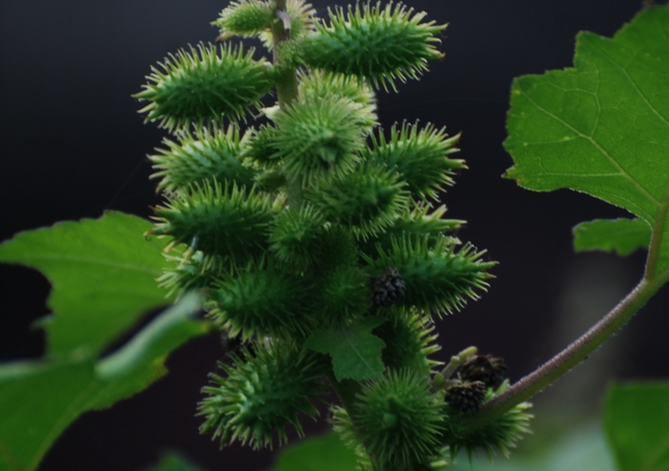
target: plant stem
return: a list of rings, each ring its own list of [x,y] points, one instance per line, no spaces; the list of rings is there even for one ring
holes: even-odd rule
[[[345,408],[350,416],[353,412],[352,407],[354,403],[356,394],[360,392],[361,386],[359,383],[350,379],[345,379],[340,382],[336,380],[333,372],[332,374],[328,374],[328,378],[341,402],[343,407]]]
[[[658,207],[652,226],[652,237],[648,253],[644,275],[640,283],[602,319],[592,326],[589,330],[550,360],[530,374],[524,377],[501,394],[482,406],[480,412],[469,421],[468,428],[474,429],[498,417],[518,404],[528,399],[554,382],[583,360],[606,340],[626,324],[661,287],[669,281],[669,268],[658,274],[658,267],[669,206],[669,184]]]
[[[652,236],[647,259],[646,267],[644,275],[644,279],[654,279],[658,274],[656,273],[665,230],[667,211],[669,204],[669,185],[668,185],[662,200],[657,208],[655,220],[653,224]]]
[[[292,67],[287,67],[280,62],[279,55],[279,50],[282,43],[290,39],[290,20],[286,11],[286,0],[275,0],[276,12],[276,18],[272,25],[272,32],[274,45],[273,58],[275,67],[278,72],[276,87],[279,106],[282,111],[286,111],[289,105],[297,98],[298,89],[296,69]],[[298,207],[302,204],[303,194],[301,182],[288,178],[287,187],[288,200],[290,205],[294,207]]]
[[[550,360],[530,374],[524,377],[498,396],[482,406],[480,412],[468,421],[467,428],[474,429],[498,417],[520,403],[528,399],[554,382],[583,360],[607,339],[611,336],[633,317],[636,312],[650,299],[666,281],[665,277],[657,277],[652,279],[644,279],[616,306],[604,317],[590,328],[587,332]]]

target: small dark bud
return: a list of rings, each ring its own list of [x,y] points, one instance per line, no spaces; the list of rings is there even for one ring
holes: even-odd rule
[[[480,406],[484,401],[486,394],[486,385],[481,381],[474,381],[472,382],[455,385],[446,390],[445,397],[446,402],[451,406],[467,414],[472,414],[478,412]]]
[[[503,381],[507,368],[506,364],[502,358],[491,355],[475,355],[470,358],[461,365],[459,372],[460,377],[464,382],[480,381],[489,387],[494,387]]]
[[[405,283],[395,268],[387,268],[382,276],[372,278],[372,299],[371,304],[375,307],[381,306],[386,307],[392,304],[402,297],[405,291]]]
[[[253,352],[253,346],[250,342],[246,342],[242,340],[241,336],[231,337],[224,333],[221,337],[221,344],[223,351],[227,356],[240,353],[245,347],[248,352]]]

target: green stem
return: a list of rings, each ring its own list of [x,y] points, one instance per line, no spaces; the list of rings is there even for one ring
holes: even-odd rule
[[[282,43],[290,39],[290,20],[286,11],[286,0],[275,0],[276,12],[276,18],[272,24],[272,31],[274,46],[274,64],[278,74],[275,86],[276,88],[279,106],[282,111],[285,111],[290,104],[297,98],[298,92],[298,87],[297,76],[295,68],[286,66],[281,63],[278,52]],[[288,201],[293,207],[298,207],[302,204],[303,196],[302,184],[299,180],[288,179],[287,185]]]
[[[657,209],[655,220],[653,224],[652,236],[647,259],[646,267],[644,275],[644,279],[654,279],[657,275],[657,265],[659,260],[665,229],[667,210],[669,206],[669,185],[667,185],[664,196]]]
[[[663,285],[669,281],[669,268],[658,274],[658,267],[665,229],[667,212],[669,208],[669,184],[658,207],[652,230],[652,234],[643,280],[605,316],[574,342],[532,373],[524,377],[498,396],[482,406],[480,412],[467,423],[468,429],[474,429],[500,416],[507,411],[541,391],[571,370],[576,365],[587,358],[592,352],[628,322]]]
[[[643,279],[623,300],[589,330],[570,345],[534,371],[523,378],[501,394],[482,406],[480,411],[467,424],[468,428],[474,429],[500,416],[517,405],[533,396],[557,380],[582,361],[631,319],[669,279],[669,269],[657,274],[659,258],[665,230],[667,211],[669,207],[669,186],[658,208],[653,226],[653,235],[650,245]]]
[[[500,416],[522,402],[528,399],[554,382],[590,355],[593,351],[631,319],[636,312],[651,298],[666,281],[667,275],[649,280],[644,279],[614,308],[604,317],[579,338],[562,351],[532,373],[524,377],[498,396],[482,406],[480,412],[469,420],[467,426],[470,430],[478,427]]]

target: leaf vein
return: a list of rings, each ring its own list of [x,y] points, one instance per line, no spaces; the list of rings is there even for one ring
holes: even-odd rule
[[[651,194],[637,181],[628,174],[606,150],[592,137],[584,134],[550,111],[540,105],[524,90],[521,91],[527,99],[540,111],[563,125],[575,134],[589,142],[617,169],[619,173],[656,206],[659,206],[659,203],[655,197]]]

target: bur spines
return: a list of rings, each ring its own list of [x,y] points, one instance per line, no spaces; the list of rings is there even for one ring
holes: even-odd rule
[[[212,123],[222,125],[225,118],[232,121],[239,121],[248,113],[260,106],[260,98],[269,92],[273,83],[270,67],[264,63],[253,59],[253,48],[245,53],[241,47],[206,45],[199,43],[197,48],[191,47],[187,50],[181,49],[175,54],[170,54],[158,67],[152,67],[143,90],[133,96],[139,100],[149,102],[139,113],[146,113],[146,121],[155,122],[171,131],[186,128],[193,123],[199,127]]]
[[[191,185],[188,190],[168,198],[167,205],[155,207],[157,221],[150,233],[171,236],[176,243],[184,243],[207,254],[217,255],[229,261],[231,266],[241,267],[249,261],[258,259],[268,251],[267,229],[274,216],[270,198],[252,188],[247,190],[234,184],[230,185],[207,181],[202,185]]]
[[[436,37],[447,25],[436,25],[435,22],[421,23],[426,13],[416,13],[400,3],[389,3],[384,6],[380,3],[365,2],[349,8],[346,13],[341,6],[329,11],[330,25],[326,25],[322,22],[316,24],[317,32],[306,37],[303,44],[304,61],[308,66],[367,79],[377,88],[394,89],[396,79],[403,82],[410,78],[415,79],[427,69],[427,61],[444,57],[434,46],[440,40]]]
[[[218,364],[225,376],[210,374],[211,384],[201,389],[205,396],[198,406],[198,415],[206,417],[200,428],[201,433],[212,433],[212,439],[218,439],[222,447],[236,441],[249,444],[255,449],[266,447],[272,448],[276,436],[280,445],[287,441],[285,426],[291,423],[300,435],[304,434],[297,415],[302,413],[312,418],[319,413],[310,400],[322,394],[323,388],[320,378],[323,367],[316,354],[296,350],[294,346],[289,344],[264,345],[257,343],[251,354],[246,348],[241,355],[233,355],[233,365]]]
[[[203,128],[192,132],[185,130],[176,133],[177,140],[165,138],[162,143],[167,147],[157,149],[158,153],[150,156],[155,172],[150,176],[160,180],[156,189],[170,193],[174,193],[193,184],[201,185],[207,180],[216,181],[221,184],[235,183],[239,186],[251,186],[258,171],[243,164],[241,160],[244,146],[237,126],[230,126],[226,129],[216,128]]]

